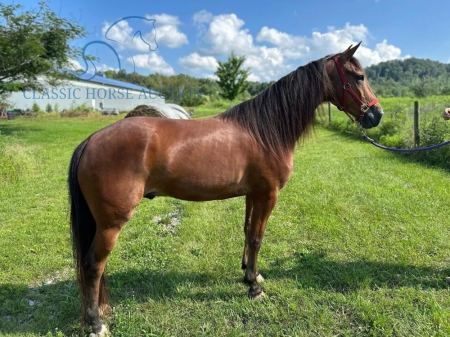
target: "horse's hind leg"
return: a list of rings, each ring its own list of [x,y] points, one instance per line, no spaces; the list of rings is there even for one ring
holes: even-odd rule
[[[107,331],[105,326],[101,324],[100,314],[106,315],[110,310],[107,296],[104,276],[104,272],[108,256],[114,247],[121,229],[124,224],[118,226],[108,227],[101,223],[97,223],[97,230],[89,252],[86,258],[84,266],[85,270],[86,302],[85,321],[92,328],[92,332],[101,336]]]
[[[88,254],[85,261],[85,272],[86,298],[86,303],[85,322],[92,327],[93,333],[101,335],[107,329],[101,324],[100,315],[107,315],[110,309],[108,302],[104,274],[107,259],[113,249],[121,230],[132,214],[135,208],[127,212],[126,216],[121,215],[116,210],[104,211],[103,216],[96,216],[96,232]]]

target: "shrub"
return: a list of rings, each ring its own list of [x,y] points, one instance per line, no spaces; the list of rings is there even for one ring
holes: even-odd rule
[[[32,106],[32,111],[37,113],[41,111],[40,107],[39,106],[35,101]]]
[[[191,97],[185,97],[181,100],[179,104],[183,106],[188,106],[192,107],[201,105],[205,103],[206,102],[206,98],[202,96],[196,95],[191,95]]]
[[[45,110],[48,114],[49,113],[53,112],[53,108],[51,104],[49,102],[46,106]]]
[[[401,135],[396,134],[392,135],[386,134],[381,136],[379,142],[384,145],[388,147],[401,148],[407,147],[406,146],[406,144],[404,140],[401,136]]]

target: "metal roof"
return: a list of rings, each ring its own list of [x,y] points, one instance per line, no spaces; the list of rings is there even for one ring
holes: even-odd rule
[[[144,90],[146,92],[158,93],[156,91],[137,85],[125,82],[118,80],[105,77],[97,75],[92,76],[92,74],[89,74],[85,73],[83,74],[76,74],[77,80],[81,80],[82,81],[98,83],[108,85],[135,90],[140,91]]]

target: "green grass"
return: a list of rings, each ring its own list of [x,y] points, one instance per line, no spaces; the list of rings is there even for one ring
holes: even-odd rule
[[[450,275],[448,208],[450,177],[446,171],[427,167],[379,150],[367,144],[319,127],[315,135],[300,144],[295,154],[295,168],[290,182],[280,193],[278,202],[269,222],[260,254],[259,269],[267,280],[263,285],[267,297],[261,301],[248,301],[240,267],[243,241],[244,198],[200,203],[187,202],[166,198],[143,201],[123,231],[110,258],[107,270],[113,312],[105,321],[115,336],[450,336],[450,292],[443,278]],[[88,119],[21,119],[0,122],[0,135],[13,147],[17,142],[26,149],[31,149],[34,170],[20,180],[0,181],[0,336],[74,336],[79,332],[80,308],[70,248],[66,179],[69,160],[76,145],[93,132],[110,123],[115,118],[99,117]],[[174,230],[169,229],[173,213],[182,220]],[[212,114],[206,110],[195,116]]]

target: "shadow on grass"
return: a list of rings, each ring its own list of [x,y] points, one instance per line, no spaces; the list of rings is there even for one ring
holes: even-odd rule
[[[355,292],[362,288],[394,288],[409,287],[417,289],[447,289],[448,285],[445,281],[445,277],[450,276],[450,269],[441,270],[429,267],[419,267],[403,264],[398,264],[369,261],[354,261],[346,263],[341,261],[328,261],[323,254],[307,253],[308,254],[298,253],[290,258],[281,258],[276,260],[265,270],[260,272],[269,279],[293,278],[303,288],[309,288],[325,290],[331,290],[336,292],[347,293]]]
[[[289,258],[276,259],[266,270],[260,270],[267,280],[288,279],[295,279],[299,287],[346,293],[355,292],[362,288],[395,288],[408,287],[416,289],[448,289],[447,285],[443,280],[449,270],[440,270],[428,267],[419,267],[407,265],[367,261],[343,262],[329,261],[321,254],[299,254]],[[31,333],[42,335],[58,330],[69,336],[78,334],[80,325],[80,299],[75,281],[62,281],[33,288],[22,285],[0,284],[0,333],[21,334]],[[151,270],[131,270],[126,272],[109,274],[107,280],[113,306],[119,305],[123,302],[130,300],[142,303],[151,299],[157,301],[178,300],[187,298],[198,302],[221,301],[228,302],[237,296],[235,289],[224,290],[222,275],[215,275],[204,273],[162,272]],[[229,279],[224,283],[240,282],[236,277],[237,273],[229,274]],[[246,286],[242,284],[242,296],[245,296]],[[180,292],[181,288],[189,290]]]

